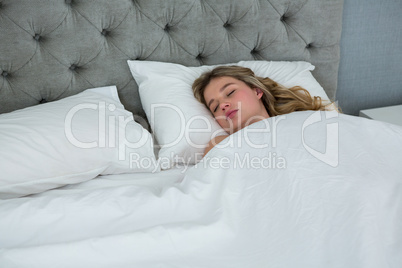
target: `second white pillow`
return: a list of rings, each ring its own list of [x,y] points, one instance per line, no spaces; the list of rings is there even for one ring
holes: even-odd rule
[[[76,95],[56,101],[38,105],[0,115],[0,199],[13,198],[41,192],[65,185],[83,182],[94,178],[99,175],[142,172],[159,172],[153,150],[153,141],[150,133],[134,120],[131,112],[125,110],[118,97],[116,86],[99,88],[89,89]]]

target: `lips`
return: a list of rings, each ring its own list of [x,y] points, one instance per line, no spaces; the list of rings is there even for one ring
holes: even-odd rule
[[[235,116],[238,111],[238,109],[234,109],[236,110],[231,110],[229,111],[225,114],[227,119],[231,119]]]

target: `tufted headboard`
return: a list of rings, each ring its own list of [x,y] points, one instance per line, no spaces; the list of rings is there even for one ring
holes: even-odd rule
[[[79,92],[88,88],[116,84],[123,104],[136,115],[145,116],[141,106],[136,84],[128,70],[127,59],[135,59],[178,63],[188,66],[194,66],[236,62],[242,60],[302,60],[310,62],[317,67],[313,73],[332,99],[336,94],[343,0],[72,0],[0,0],[0,113],[59,99]]]

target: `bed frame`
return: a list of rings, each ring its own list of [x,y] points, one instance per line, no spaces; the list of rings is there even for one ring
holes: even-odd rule
[[[0,114],[73,95],[88,88],[116,84],[122,103],[137,116],[145,116],[141,106],[136,84],[129,71],[126,60],[133,59],[179,63],[188,66],[197,66],[236,62],[242,60],[264,60],[283,61],[302,60],[311,62],[316,68],[313,74],[325,89],[330,98],[334,98],[337,86],[342,13],[343,0],[213,0],[32,0],[0,0]]]

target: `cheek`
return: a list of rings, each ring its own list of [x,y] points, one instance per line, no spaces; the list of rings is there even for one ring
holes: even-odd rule
[[[254,100],[251,94],[253,93],[245,90],[241,90],[243,91],[238,92],[238,94],[236,94],[234,101],[239,102],[237,103],[241,102],[243,104],[249,104],[253,102]]]

